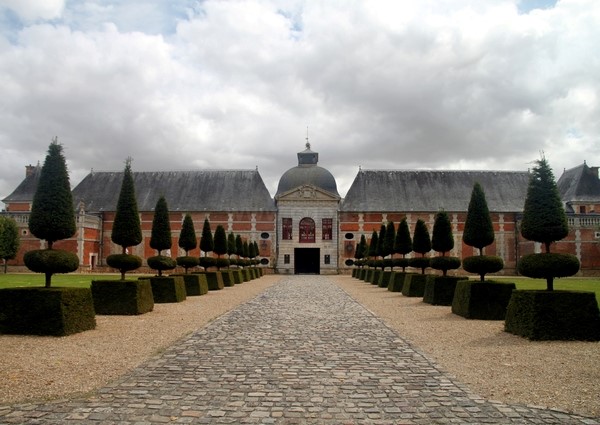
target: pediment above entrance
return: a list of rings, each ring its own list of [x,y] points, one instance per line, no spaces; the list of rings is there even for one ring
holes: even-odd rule
[[[339,196],[326,191],[309,184],[301,186],[275,196],[276,201],[338,201],[341,199]]]

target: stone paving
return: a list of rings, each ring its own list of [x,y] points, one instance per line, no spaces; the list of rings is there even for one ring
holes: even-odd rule
[[[71,400],[0,407],[0,424],[184,424],[462,424],[600,424],[597,419],[586,418],[557,411],[489,402],[470,392],[466,387],[440,371],[438,367],[324,276],[288,276],[260,295],[185,338],[139,367],[119,381],[86,399]]]

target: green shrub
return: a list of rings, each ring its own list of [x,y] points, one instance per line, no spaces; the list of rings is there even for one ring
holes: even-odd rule
[[[391,259],[384,259],[382,263],[384,270],[385,268],[389,268],[391,269],[394,265],[394,260],[390,258]]]
[[[453,270],[459,268],[461,264],[461,260],[457,257],[445,256],[438,256],[430,258],[430,267],[436,270],[441,270],[445,275],[448,270]]]
[[[600,341],[600,313],[594,292],[518,290],[513,293],[507,309],[505,327],[505,331],[534,340],[577,340]]]
[[[118,270],[122,273],[129,271],[138,269],[142,264],[142,259],[138,256],[127,254],[111,254],[106,259],[106,263],[111,267]]]
[[[502,257],[495,256],[479,255],[477,256],[472,256],[464,258],[462,266],[464,270],[470,273],[476,274],[480,276],[480,280],[483,281],[486,274],[491,273],[495,273],[503,269],[504,265]]]
[[[226,258],[217,258],[215,263],[218,269],[229,267],[230,263],[230,260]]]
[[[514,283],[509,283],[489,281],[483,282],[479,281],[461,280],[457,282],[452,305],[452,313],[470,319],[495,320],[504,320],[506,313],[506,309],[513,291],[516,287]]]
[[[232,258],[229,259],[230,263],[230,266],[237,266],[238,264],[238,259]]]
[[[378,285],[381,277],[382,272],[383,271],[379,269],[375,269],[371,275],[371,278],[370,283],[374,285]]]
[[[9,334],[36,335],[63,336],[94,329],[96,325],[94,306],[91,290],[87,288],[53,287],[49,288],[33,287],[25,288],[9,288],[0,290],[0,333]]]
[[[54,249],[45,249],[43,250],[35,250],[26,252],[23,258],[25,265],[34,272],[39,273],[47,273],[51,274],[62,273],[69,273],[77,270],[79,266],[79,259],[76,254],[67,251]]]
[[[168,256],[156,255],[158,256],[148,257],[147,262],[149,267],[155,270],[161,271],[174,269],[177,265],[175,260]]]
[[[176,258],[176,262],[178,266],[183,267],[186,271],[190,268],[191,268],[195,267],[199,265],[199,260],[197,257],[191,256],[181,256]]]
[[[200,257],[199,260],[199,265],[205,269],[206,270],[211,267],[215,267],[216,265],[216,258],[212,257]]]
[[[435,276],[433,279],[429,279],[426,283],[423,298],[423,302],[434,305],[438,305],[451,306],[453,301],[456,285],[459,280],[466,280],[466,277]],[[438,258],[445,258],[443,257],[435,257]]]
[[[192,273],[194,274],[171,274],[171,276],[179,276],[183,279],[185,287],[186,293],[186,297],[191,296],[199,296],[205,294],[208,290],[206,279],[203,275]],[[203,277],[206,287],[205,291],[202,290],[202,285],[201,281]],[[190,258],[196,258],[195,256]]]
[[[416,257],[414,258],[410,258],[409,261],[409,266],[414,268],[421,269],[422,273],[424,273],[425,269],[429,267],[430,267],[430,258],[426,257]]]
[[[244,282],[243,274],[241,269],[234,269],[236,270],[232,270],[232,272],[235,284],[240,284]]]
[[[406,275],[404,283],[402,290],[402,295],[409,297],[423,297],[425,288],[427,281],[432,279],[435,277],[432,275],[418,274],[411,273]]]
[[[571,254],[551,253],[528,254],[521,258],[518,263],[518,270],[520,274],[532,278],[537,278],[541,279],[566,277],[574,275],[579,271],[580,263],[577,257]]]
[[[383,271],[381,274],[378,284],[379,287],[386,288],[388,287],[391,277],[393,273],[392,271]]]
[[[186,289],[184,281],[181,276],[157,276],[149,278],[151,283],[154,301],[156,303],[170,303],[181,302],[186,299]]]
[[[231,287],[235,286],[235,279],[233,275],[233,271],[231,270],[221,270],[221,273],[223,281],[225,287]]]
[[[96,314],[105,315],[136,315],[146,313],[152,311],[154,306],[154,302],[151,284],[149,280],[145,279],[137,280],[93,280],[91,284],[91,290]]]
[[[200,295],[202,295],[207,294],[209,290],[208,287],[208,283],[205,272],[194,272],[191,274],[198,276],[199,280],[200,288]]]
[[[404,269],[407,267],[409,267],[409,258],[395,258],[397,259],[393,259],[393,266],[396,267],[400,267]]]
[[[211,271],[209,272],[205,272],[205,275],[207,279],[209,291],[220,290],[224,288],[224,282],[223,280],[222,273],[218,271]]]
[[[388,285],[388,291],[395,292],[402,292],[403,287],[406,277],[407,273],[403,272],[393,272]]]

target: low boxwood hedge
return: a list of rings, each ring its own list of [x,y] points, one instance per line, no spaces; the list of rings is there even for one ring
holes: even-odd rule
[[[186,296],[199,296],[208,293],[208,285],[205,276],[201,274],[195,273],[189,274],[172,274],[169,276],[179,276],[183,279],[186,291]],[[190,258],[196,258],[195,256]]]
[[[388,285],[388,291],[395,292],[402,292],[403,287],[406,277],[408,273],[402,272],[393,272]]]
[[[378,286],[383,288],[387,288],[388,286],[393,272],[385,270],[381,274],[380,278],[379,279]]]
[[[375,269],[371,275],[371,278],[370,283],[374,285],[378,285],[382,274],[382,270],[378,269]]]
[[[235,282],[232,270],[221,270],[221,273],[223,281],[225,287],[231,287],[235,286]]]
[[[573,340],[600,341],[600,313],[594,292],[529,290],[515,290],[512,295],[506,312],[505,331],[514,334],[522,336],[532,340]]]
[[[95,313],[91,290],[87,288],[55,287],[26,287],[0,289],[0,333],[10,334],[58,336],[65,336],[96,328]]]
[[[452,305],[452,313],[470,319],[493,320],[504,320],[507,307],[513,291],[516,287],[515,283],[502,282],[461,280],[457,282]]]
[[[208,271],[204,273],[206,277],[208,283],[208,287],[209,291],[222,290],[224,287],[224,283],[222,275],[222,273],[218,271]]]
[[[409,297],[423,297],[427,281],[432,279],[435,277],[432,275],[411,273],[406,275],[404,283],[402,290],[402,295]]]
[[[155,256],[147,258],[147,262],[148,266],[154,270],[163,271],[170,270],[174,269],[177,265],[176,261],[170,257],[161,255],[157,255],[159,256]]]
[[[122,273],[126,273],[128,271],[135,270],[141,267],[143,260],[139,257],[134,255],[128,254],[110,254],[106,259],[107,265],[113,268],[118,270]]]
[[[430,279],[426,282],[423,299],[423,302],[434,305],[452,306],[456,285],[459,280],[464,280],[469,279],[466,277],[436,276],[432,279]],[[435,257],[438,258],[445,258],[443,257]]]
[[[149,278],[151,283],[154,301],[156,303],[172,303],[181,302],[186,299],[186,289],[184,281],[181,276],[157,276]]]
[[[56,274],[69,273],[77,270],[79,266],[79,259],[76,254],[67,251],[55,249],[45,249],[43,250],[35,250],[26,252],[23,258],[25,265],[32,271],[38,273]]]
[[[143,314],[152,311],[154,306],[154,302],[151,283],[146,279],[140,279],[138,280],[93,280],[91,284],[91,290],[96,314],[105,315],[134,315]]]

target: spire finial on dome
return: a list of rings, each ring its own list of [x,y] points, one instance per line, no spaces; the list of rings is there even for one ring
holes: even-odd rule
[[[310,150],[310,146],[311,147],[309,142],[308,131],[308,125],[307,128],[306,137],[305,141],[306,139],[306,143],[305,145],[306,149]]]

